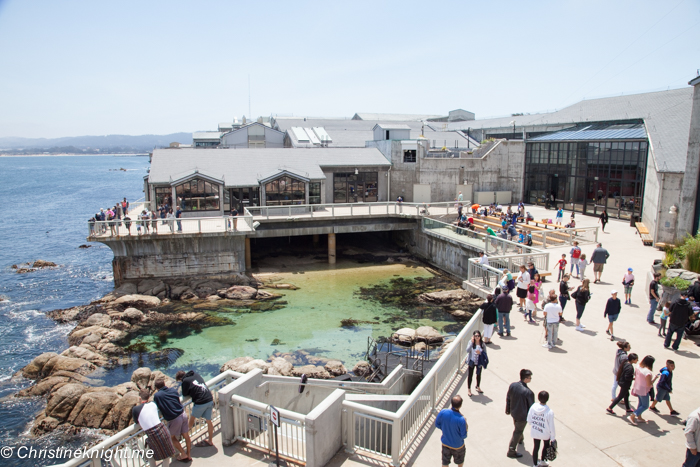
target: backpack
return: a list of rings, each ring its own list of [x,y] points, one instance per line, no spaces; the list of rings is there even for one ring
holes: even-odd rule
[[[528,246],[532,246],[533,244],[533,240],[531,235],[529,234],[528,233],[527,238],[526,245]]]

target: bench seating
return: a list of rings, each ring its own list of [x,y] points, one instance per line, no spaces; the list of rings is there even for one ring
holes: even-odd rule
[[[649,232],[648,228],[641,222],[636,222],[635,225],[637,232],[640,236],[644,245],[649,245],[649,246],[653,245],[653,239]]]

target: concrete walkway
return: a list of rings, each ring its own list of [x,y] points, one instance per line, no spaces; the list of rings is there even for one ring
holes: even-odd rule
[[[455,383],[455,391],[465,399],[463,411],[469,422],[466,465],[497,466],[531,465],[532,442],[528,427],[525,432],[525,448],[520,447],[523,457],[517,460],[505,457],[513,426],[512,419],[504,413],[507,385],[517,380],[520,368],[533,370],[533,380],[530,386],[535,393],[546,389],[550,394],[550,406],[555,414],[560,457],[552,464],[570,467],[611,466],[640,467],[681,466],[685,452],[682,419],[700,405],[696,390],[700,385],[698,366],[700,351],[693,340],[683,340],[679,353],[664,349],[656,327],[647,324],[645,318],[648,308],[645,275],[654,260],[663,254],[652,247],[645,247],[628,222],[612,221],[599,238],[611,255],[602,277],[604,283],[591,285],[593,295],[581,321],[587,326],[584,332],[574,331],[575,305],[568,303],[563,316],[568,320],[560,329],[561,346],[550,351],[543,346],[543,326],[526,324],[517,310],[511,314],[512,338],[495,336],[495,344],[490,347],[490,367],[484,371],[481,387],[485,394],[467,398],[466,376]],[[641,356],[652,355],[656,358],[655,373],[670,358],[676,362],[672,400],[681,417],[671,417],[665,404],[660,406],[661,416],[648,411],[643,415],[650,423],[636,427],[630,425],[618,407],[616,416],[606,415],[605,408],[610,404],[613,360],[618,346],[604,333],[608,322],[603,316],[604,305],[612,289],[618,289],[622,301],[622,277],[627,267],[633,267],[637,282],[632,295],[633,305],[625,305],[615,327],[616,338],[630,340],[633,351]],[[221,465],[252,466],[267,463],[263,454],[236,445],[226,448],[198,448],[194,450],[194,466]],[[431,421],[420,437],[407,464],[423,467],[440,465],[440,432],[434,429]],[[381,461],[360,454],[350,455],[340,451],[329,465],[335,466],[385,465]],[[553,217],[554,212],[534,207],[528,207],[536,218]],[[583,226],[595,225],[596,219],[577,214],[577,222]],[[570,247],[548,249],[553,255],[567,253]],[[595,245],[587,245],[582,248],[589,257]],[[588,266],[587,277],[593,277],[592,266]],[[555,282],[546,283],[546,290],[555,287]],[[571,284],[576,287],[581,281],[572,278]],[[636,397],[630,400],[636,406]]]

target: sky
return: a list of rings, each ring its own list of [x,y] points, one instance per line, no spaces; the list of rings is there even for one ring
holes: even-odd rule
[[[164,134],[216,129],[217,124],[250,115],[259,116],[352,117],[356,112],[444,114],[459,107],[476,113],[477,118],[558,110],[583,99],[685,87],[700,67],[700,0],[582,0],[382,1],[175,1],[82,1],[0,0],[0,136],[47,137],[117,134]]]

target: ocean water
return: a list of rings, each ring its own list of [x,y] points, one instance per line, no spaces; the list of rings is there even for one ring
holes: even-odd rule
[[[45,316],[45,312],[88,303],[108,293],[113,287],[111,268],[112,252],[107,246],[86,241],[88,218],[124,197],[131,201],[142,198],[143,177],[148,173],[147,157],[89,156],[61,157],[0,157],[0,297],[0,391],[0,446],[79,447],[100,435],[84,431],[79,437],[52,433],[39,439],[31,438],[27,431],[29,423],[45,406],[45,398],[16,398],[11,395],[31,383],[13,375],[38,355],[50,351],[59,353],[68,347],[67,336],[73,326],[57,324]],[[168,336],[165,341],[153,335],[140,338],[152,348],[178,348],[185,352],[172,364],[135,359],[133,364],[101,372],[100,378],[110,385],[129,380],[132,370],[143,364],[174,374],[177,370],[195,368],[205,377],[214,376],[222,364],[233,358],[247,355],[265,360],[274,352],[308,351],[312,354],[342,360],[349,368],[364,356],[368,337],[388,336],[396,327],[391,316],[402,312],[359,298],[359,288],[389,282],[393,277],[426,278],[433,276],[428,270],[416,264],[361,264],[342,259],[338,265],[310,264],[289,273],[274,273],[274,282],[295,284],[300,290],[272,290],[283,294],[287,305],[283,309],[258,313],[222,312],[218,315],[230,319],[231,325],[209,328],[188,335]],[[400,326],[432,325],[440,329],[455,322],[447,313],[440,312],[404,321]],[[10,266],[36,260],[54,261],[59,267],[18,275]],[[49,465],[56,462],[11,459],[9,466]],[[353,328],[342,328],[340,321],[347,317],[363,322]],[[91,248],[79,249],[80,244],[90,244]]]
[[[0,295],[4,300],[0,302],[0,420],[0,446],[27,444],[38,447],[50,445],[80,443],[79,439],[58,439],[50,436],[39,440],[26,439],[25,432],[28,423],[44,406],[44,399],[19,399],[9,396],[29,384],[25,381],[17,381],[11,377],[36,356],[47,351],[61,352],[67,348],[66,336],[72,326],[57,324],[45,317],[43,312],[87,303],[106,294],[112,287],[111,262],[113,255],[108,247],[98,244],[86,249],[78,249],[79,245],[87,243],[87,219],[102,207],[113,206],[116,201],[124,197],[132,201],[142,198],[143,178],[148,168],[148,157],[86,156],[60,157],[0,157]],[[58,268],[18,275],[10,266],[41,259],[58,263]],[[6,465],[41,465],[49,462],[11,460]]]

